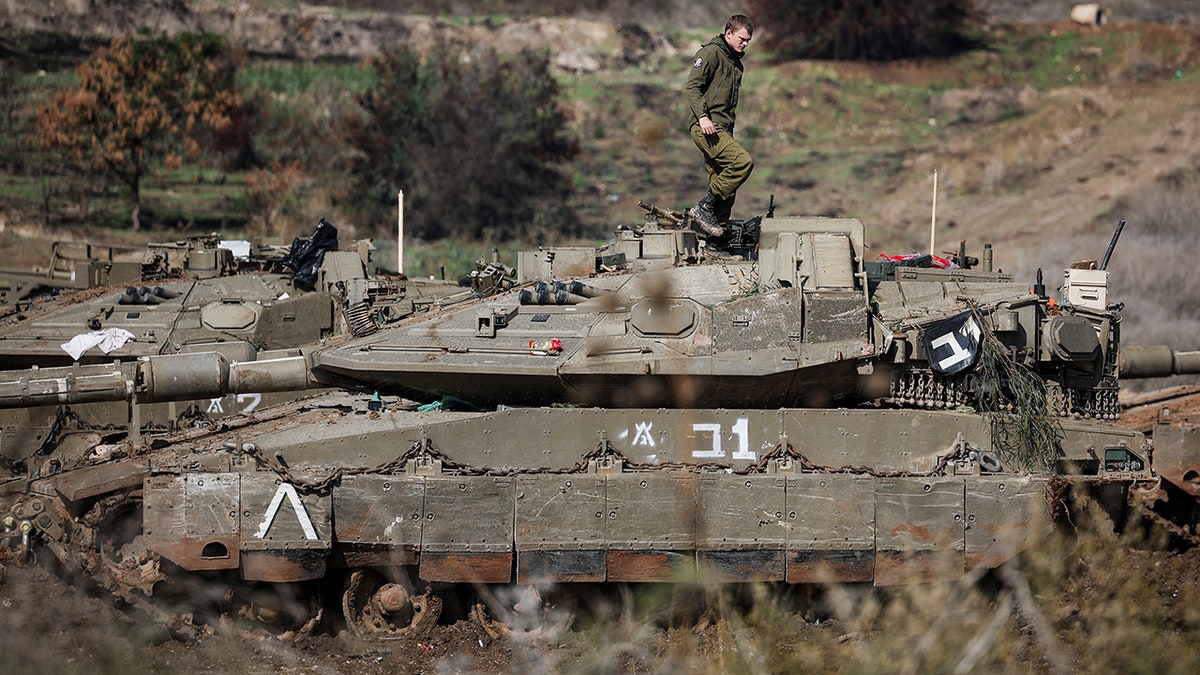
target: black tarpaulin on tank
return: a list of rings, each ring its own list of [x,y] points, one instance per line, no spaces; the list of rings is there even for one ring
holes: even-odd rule
[[[312,287],[315,282],[326,251],[338,249],[337,228],[322,217],[313,233],[306,239],[295,238],[290,251],[283,264],[293,270],[292,279],[297,285],[305,287]]]

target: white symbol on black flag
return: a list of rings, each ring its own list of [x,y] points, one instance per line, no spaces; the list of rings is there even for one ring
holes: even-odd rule
[[[923,339],[928,360],[934,372],[947,375],[957,373],[974,365],[978,356],[981,333],[978,321],[972,311],[965,311],[951,318],[933,325],[925,331]]]

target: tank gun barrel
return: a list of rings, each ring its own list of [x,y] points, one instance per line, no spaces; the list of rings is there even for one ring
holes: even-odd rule
[[[1149,378],[1188,374],[1200,374],[1200,351],[1176,351],[1165,345],[1141,346],[1123,347],[1120,354],[1119,370],[1121,378]]]
[[[639,200],[638,205],[642,209],[647,211],[649,215],[673,225],[678,226],[682,225],[684,218],[684,214],[680,212],[666,209],[646,202],[643,200]]]
[[[244,362],[232,361],[218,352],[197,353],[144,357],[135,362],[49,368],[38,368],[0,373],[0,408],[131,400],[142,402],[165,402],[219,397],[228,394],[302,391],[316,385],[310,378],[308,361],[304,355],[296,352],[281,356]]]
[[[0,375],[0,408],[13,408],[71,403],[71,404],[125,400],[131,398],[133,382],[126,371],[134,369],[133,365],[116,363],[112,365],[47,368],[34,368],[26,370],[8,371]]]

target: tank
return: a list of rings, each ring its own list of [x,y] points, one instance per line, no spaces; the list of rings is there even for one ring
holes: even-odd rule
[[[0,485],[0,510],[10,558],[23,561],[43,549],[128,601],[147,605],[154,591],[190,575],[205,580],[206,597],[235,598],[245,588],[342,585],[335,609],[361,634],[395,634],[427,628],[463,588],[664,582],[887,585],[957,579],[969,570],[997,567],[1037,542],[1063,510],[1068,491],[1096,489],[1121,513],[1137,510],[1193,544],[1200,449],[1192,420],[1162,417],[1152,436],[1118,424],[1120,378],[1200,371],[1196,352],[1120,349],[1120,306],[1107,298],[1107,271],[1089,262],[1067,269],[1057,293],[992,269],[992,254],[867,258],[864,225],[848,218],[770,217],[736,223],[722,239],[704,239],[677,213],[649,207],[650,217],[600,249],[551,247],[520,253],[515,268],[483,262],[472,276],[473,297],[354,334],[238,360],[218,350],[144,356],[123,364],[76,364],[0,374],[0,405],[17,408],[125,400],[130,405],[267,392],[321,392],[225,419],[219,426],[49,449],[31,458],[29,475]],[[511,627],[522,610],[502,601],[485,611],[491,626]]]
[[[148,244],[139,259],[125,260],[112,247],[55,245],[47,278],[58,286],[22,283],[0,319],[0,366],[2,370],[120,362],[130,374],[138,357],[216,351],[233,361],[254,360],[259,352],[310,345],[331,334],[371,331],[372,326],[429,309],[434,289],[444,297],[458,290],[456,283],[416,280],[378,273],[372,260],[370,241],[338,243],[336,227],[322,219],[309,238],[297,238],[290,247],[221,240],[217,235],[194,236],[182,241]],[[18,475],[28,448],[50,447],[67,434],[81,433],[91,440],[123,431],[131,421],[160,429],[218,418],[288,399],[288,394],[251,393],[136,407],[89,402],[65,407],[15,409],[0,411],[0,475]]]
[[[89,288],[91,266],[95,263],[97,271],[107,267],[109,276],[115,269],[118,282],[123,276],[132,282],[140,272],[133,261],[121,260],[138,252],[134,247],[95,244],[91,242],[55,241],[51,243],[51,252],[47,265],[30,268],[0,267],[0,315],[5,316],[37,300]]]

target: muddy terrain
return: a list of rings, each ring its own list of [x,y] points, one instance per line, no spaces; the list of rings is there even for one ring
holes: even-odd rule
[[[323,618],[304,631],[281,632],[229,615],[196,627],[182,614],[170,625],[113,601],[85,583],[74,585],[43,566],[10,567],[0,591],[0,666],[7,672],[144,672],[148,671],[242,673],[677,672],[946,672],[969,663],[986,672],[1131,672],[1193,672],[1200,660],[1197,649],[1200,549],[1174,550],[1158,541],[1116,536],[1090,524],[1085,508],[1040,547],[995,573],[960,584],[935,584],[884,589],[844,588],[795,589],[778,586],[708,589],[655,586],[573,589],[549,595],[554,621],[534,633],[506,637],[470,618],[446,619],[431,630],[387,640],[355,637],[335,620]]]

